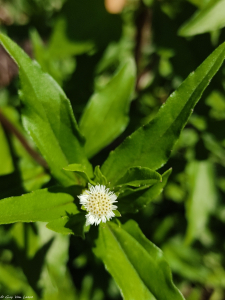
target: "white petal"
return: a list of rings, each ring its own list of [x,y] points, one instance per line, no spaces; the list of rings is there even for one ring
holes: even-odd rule
[[[86,216],[86,225],[93,224],[97,225],[101,222],[105,223],[107,221],[116,215],[113,212],[113,210],[117,209],[117,206],[112,204],[116,202],[117,196],[111,191],[103,185],[97,185],[95,186],[89,185],[89,189],[84,191],[83,194],[78,196],[81,205],[83,205],[87,209],[88,213]],[[96,206],[90,205],[89,207],[90,201],[90,197],[92,197],[92,201],[94,200],[93,199],[98,201],[98,205]],[[106,203],[104,199],[103,203],[102,200],[101,196],[100,198],[98,193],[102,194],[106,196]],[[105,210],[105,214],[104,214],[101,209],[102,207],[104,212]],[[108,201],[109,206],[105,205]],[[100,214],[99,216],[99,212],[101,212]]]

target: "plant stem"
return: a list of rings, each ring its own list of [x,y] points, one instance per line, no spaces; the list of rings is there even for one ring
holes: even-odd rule
[[[5,129],[15,135],[22,145],[26,150],[29,154],[35,161],[46,169],[48,169],[49,168],[46,161],[44,159],[41,155],[30,146],[28,142],[18,129],[12,124],[2,112],[0,109],[0,121]]]

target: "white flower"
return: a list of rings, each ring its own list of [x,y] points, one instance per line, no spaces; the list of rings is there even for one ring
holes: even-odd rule
[[[107,188],[103,185],[97,185],[95,186],[90,186],[89,190],[85,190],[83,194],[77,197],[80,199],[80,203],[84,206],[88,213],[86,216],[87,220],[85,225],[93,224],[98,225],[101,221],[104,222],[108,221],[110,219],[115,216],[114,212],[112,211],[117,209],[117,206],[112,204],[116,202],[117,196]]]

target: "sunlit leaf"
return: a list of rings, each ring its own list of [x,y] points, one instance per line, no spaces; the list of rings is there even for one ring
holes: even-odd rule
[[[113,185],[118,179],[124,175],[128,168],[137,166],[146,167],[155,170],[163,166],[167,161],[171,153],[172,149],[188,119],[192,112],[194,107],[200,98],[203,92],[208,85],[210,81],[220,67],[225,57],[225,43],[223,43],[199,66],[195,72],[191,73],[175,92],[173,92],[167,100],[165,104],[163,104],[155,118],[151,122],[146,125],[141,127],[128,137],[124,141],[121,145],[111,152],[109,156],[102,166],[102,172]]]
[[[80,129],[86,139],[85,150],[88,157],[91,157],[110,143],[124,131],[129,121],[128,115],[130,102],[134,87],[135,77],[135,68],[133,60],[129,59],[124,65],[104,88],[93,95],[89,101],[80,121]]]
[[[34,141],[48,163],[52,173],[62,184],[66,186],[75,184],[77,181],[75,177],[72,173],[65,172],[62,168],[70,163],[81,163],[87,167],[88,173],[92,174],[92,169],[84,153],[83,146],[84,141],[78,129],[69,101],[64,93],[55,81],[47,74],[42,72],[41,68],[26,55],[23,50],[3,34],[0,34],[0,41],[19,66],[21,84],[22,90],[20,94],[22,103],[22,117],[23,125]]]
[[[79,212],[74,202],[74,195],[80,194],[81,190],[80,188],[65,188],[53,187],[53,188],[38,190],[31,193],[16,197],[12,197],[4,199],[0,201],[0,224],[5,224],[17,222],[33,222],[38,221],[49,222],[55,219],[65,216],[69,214],[76,214]]]
[[[216,30],[224,27],[225,25],[225,1],[223,0],[211,0],[208,4],[198,11],[192,16],[190,20],[189,20],[183,24],[179,30],[179,35],[184,36],[192,36],[197,34],[201,34],[207,32],[215,31]]]
[[[146,238],[139,228],[136,222],[130,220],[124,225],[119,226],[109,221],[106,225],[100,226],[100,233],[94,251],[97,256],[102,259],[107,269],[113,277],[120,289],[124,300],[136,299],[155,300],[180,300],[184,298],[172,282],[172,278],[169,266],[164,258],[162,251],[158,248]]]

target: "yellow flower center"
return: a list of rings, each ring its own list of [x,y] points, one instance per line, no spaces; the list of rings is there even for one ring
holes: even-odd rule
[[[87,203],[87,211],[88,211],[94,215],[96,215],[99,217],[105,215],[112,210],[112,204],[111,204],[109,196],[108,197],[105,193],[97,192],[96,193],[92,193],[89,197]]]

